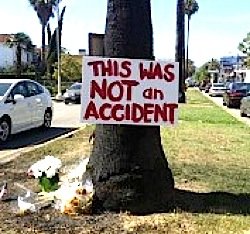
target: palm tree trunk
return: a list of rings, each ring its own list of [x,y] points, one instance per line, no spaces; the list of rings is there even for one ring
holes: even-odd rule
[[[170,170],[161,144],[160,127],[150,127],[123,125],[97,125],[95,132],[95,142],[91,156],[89,165],[92,170],[92,177],[95,188],[94,208],[115,211],[125,210],[137,213],[144,213],[165,210],[173,205],[173,195],[174,181]],[[108,5],[105,38],[105,57],[121,57],[126,58],[149,59],[153,59],[153,44],[151,16],[150,0],[109,0]]]
[[[44,70],[45,62],[45,54],[46,40],[46,32],[45,34],[46,25],[43,24],[42,27],[42,45],[41,56],[41,60],[43,68]]]
[[[48,41],[47,39],[48,42],[48,46],[50,43],[52,34],[51,33],[50,24],[48,24],[47,27],[47,35]]]
[[[185,71],[186,69],[186,78],[188,78],[189,74],[189,60],[188,62],[189,56],[189,52],[188,54],[189,50],[189,41],[190,25],[190,21],[191,17],[189,15],[188,18],[188,23],[187,34],[186,49],[186,66]]]
[[[185,91],[185,13],[184,9],[185,5],[184,0],[177,0],[177,7],[176,36],[176,51],[175,58],[176,62],[179,62],[179,92],[181,96],[180,95],[179,101],[180,103],[184,103],[186,102]]]
[[[16,49],[16,57],[17,61],[16,65],[17,77],[21,78],[19,77],[21,77],[21,62],[22,64],[21,57],[21,53],[22,51],[21,46],[18,42]]]

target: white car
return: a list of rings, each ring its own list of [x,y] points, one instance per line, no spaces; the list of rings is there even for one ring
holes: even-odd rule
[[[209,96],[218,96],[222,97],[224,93],[225,93],[227,89],[224,83],[213,83],[209,88]]]
[[[10,135],[18,133],[23,131],[42,126],[48,129],[51,125],[52,117],[52,103],[51,96],[48,90],[40,84],[32,80],[26,79],[0,79],[0,143],[7,141]]]

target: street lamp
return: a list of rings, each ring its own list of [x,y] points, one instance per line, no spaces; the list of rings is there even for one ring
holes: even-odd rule
[[[60,44],[59,26],[60,22],[59,24],[60,19],[59,6],[59,0],[57,0],[57,22],[58,22],[56,34],[57,47],[57,51],[58,67],[58,74],[57,72],[58,86],[57,99],[61,99],[62,98],[61,85],[61,55],[60,57],[61,53]]]

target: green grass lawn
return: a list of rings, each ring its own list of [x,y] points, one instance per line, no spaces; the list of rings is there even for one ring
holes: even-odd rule
[[[163,146],[175,179],[177,205],[174,212],[163,214],[155,214],[147,216],[132,216],[125,214],[121,214],[116,224],[128,233],[226,233],[245,233],[250,232],[250,182],[250,128],[238,121],[213,103],[196,90],[188,90],[187,95],[187,104],[180,104],[179,123],[175,128],[161,128]],[[22,155],[17,159],[0,167],[0,172],[8,168],[9,172],[14,170],[21,171],[36,160],[44,155],[50,154],[61,158],[64,164],[73,164],[77,158],[90,154],[91,147],[88,143],[88,137],[93,127],[88,127],[71,138],[67,138],[31,152]],[[119,233],[110,231],[109,227],[104,226],[101,233]],[[7,172],[0,180],[5,177],[10,179]],[[91,221],[85,228],[92,225]],[[89,233],[99,233],[101,232],[85,232]],[[24,178],[22,183],[26,183]]]
[[[197,188],[203,191],[225,191],[235,193],[250,193],[250,128],[237,120],[221,109],[205,97],[200,95],[199,91],[192,90],[187,93],[188,97],[187,104],[180,106],[179,125],[175,128],[162,128],[162,136],[164,148],[175,177],[176,184],[182,186],[189,184],[191,189]]]
[[[189,190],[196,193],[193,197],[188,195],[184,198],[195,200],[187,201],[188,205],[200,202],[198,194],[205,193],[202,199],[202,208],[212,212],[204,212],[200,209],[198,204],[196,208],[197,213],[184,213],[180,212],[176,217],[182,216],[195,230],[190,233],[241,233],[245,230],[250,230],[250,217],[242,213],[250,214],[249,200],[250,202],[250,185],[250,128],[235,119],[201,94],[196,90],[190,90],[187,94],[187,104],[180,105],[179,124],[176,128],[162,128],[162,139],[165,151],[167,157],[175,179],[176,187],[185,190]]]

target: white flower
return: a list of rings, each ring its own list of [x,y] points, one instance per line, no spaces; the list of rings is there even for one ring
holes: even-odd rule
[[[40,177],[41,175],[42,177],[42,169],[41,171],[39,161],[35,163],[28,169],[28,174],[32,175],[36,178]]]
[[[47,155],[49,156],[45,156],[45,158],[40,160],[35,163],[28,169],[28,173],[29,175],[33,175],[36,178],[38,178],[41,177],[44,172],[48,179],[49,178],[53,177],[57,172],[58,174],[60,167],[61,169],[62,164],[60,159],[53,157],[55,156]]]
[[[45,173],[47,178],[53,178],[51,177],[55,176],[56,172],[57,174],[58,172],[57,168],[56,170],[52,167],[51,167],[47,169]]]

